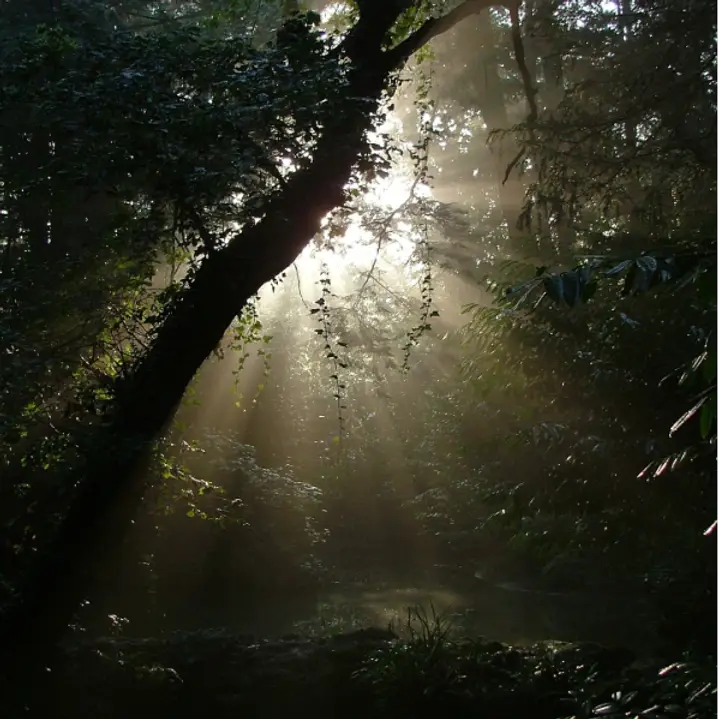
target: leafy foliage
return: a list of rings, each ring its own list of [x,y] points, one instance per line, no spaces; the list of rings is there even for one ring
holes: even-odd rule
[[[418,609],[413,616],[419,619],[419,629],[413,631],[408,641],[373,653],[356,674],[360,681],[371,688],[378,700],[381,716],[390,716],[410,706],[416,716],[431,716],[434,711],[451,709],[453,716],[476,716],[478,712],[506,715],[522,710],[535,716],[587,717],[594,716],[665,716],[708,717],[715,708],[715,685],[700,667],[684,663],[673,664],[660,670],[632,665],[631,657],[589,646],[540,645],[521,649],[508,649],[496,643],[460,641],[447,635],[441,615],[429,615]]]
[[[679,290],[692,283],[697,286],[696,292],[710,298],[710,290],[715,284],[715,246],[712,251],[703,249],[668,255],[646,254],[635,259],[619,261],[604,257],[590,257],[572,270],[550,274],[542,267],[538,269],[536,278],[506,290],[505,298],[510,301],[511,312],[523,307],[538,288],[543,291],[531,307],[535,310],[546,296],[556,304],[573,308],[590,300],[596,292],[598,278],[617,278],[624,275],[622,291],[623,296],[635,296],[660,286],[676,284]],[[679,375],[678,386],[700,382],[694,405],[678,418],[670,428],[670,435],[674,434],[693,417],[700,412],[700,437],[711,446],[715,447],[715,433],[713,427],[716,418],[715,397],[716,390],[715,345],[710,331],[705,338],[702,351],[682,367],[675,370],[668,375]],[[692,454],[691,450],[685,449],[646,467],[642,475],[652,468],[654,477],[669,467],[675,469]],[[622,318],[630,325],[637,322],[621,312]],[[715,313],[715,302],[712,308],[708,305],[707,311]]]
[[[5,359],[0,370],[0,430],[2,435],[3,521],[8,530],[4,542],[13,566],[20,547],[29,554],[50,537],[77,489],[66,477],[75,475],[87,456],[112,450],[99,440],[103,424],[113,414],[115,396],[174,308],[202,262],[226,242],[228,234],[256,221],[267,201],[284,185],[282,158],[298,168],[310,161],[319,133],[345,86],[346,70],[329,58],[327,42],[317,30],[318,15],[296,17],[258,46],[250,33],[218,33],[203,21],[164,22],[161,11],[141,33],[106,15],[98,5],[67,3],[54,19],[26,17],[0,39],[3,95],[0,172],[2,176],[0,346]],[[268,341],[250,307],[235,327],[237,344]],[[41,503],[49,512],[26,514],[26,510]],[[158,475],[168,480],[168,469],[160,461]],[[134,17],[135,9],[116,7],[115,11]]]

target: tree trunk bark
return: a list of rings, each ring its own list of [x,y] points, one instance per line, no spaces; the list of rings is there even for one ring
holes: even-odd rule
[[[267,208],[264,220],[238,234],[225,248],[203,262],[191,284],[158,332],[155,340],[134,373],[118,391],[114,413],[98,437],[98,444],[86,458],[80,489],[49,550],[35,564],[19,594],[19,598],[0,618],[0,673],[5,681],[0,693],[22,700],[51,658],[53,649],[64,636],[77,608],[86,598],[94,567],[121,541],[145,495],[141,476],[150,443],[164,432],[185,390],[201,365],[221,340],[231,322],[258,290],[290,265],[318,231],[323,217],[343,201],[345,187],[391,69],[380,50],[383,37],[395,18],[387,14],[385,27],[359,22],[362,58],[356,58],[348,106],[334,126],[326,130],[311,166],[291,176],[284,191]]]
[[[505,176],[507,168],[520,149],[513,136],[507,135],[494,137],[490,145],[490,152],[493,159],[493,173],[502,215],[507,226],[508,239],[507,254],[522,259],[535,253],[534,241],[529,228],[519,225],[520,216],[524,205],[526,189],[515,168],[507,179]],[[488,58],[484,67],[483,77],[477,78],[476,82],[480,89],[478,104],[481,115],[489,131],[508,131],[513,123],[509,120],[503,88],[495,58]]]
[[[626,229],[635,239],[647,235],[644,221],[641,215],[641,210],[645,196],[637,171],[634,171],[629,178],[626,187],[626,197],[622,204],[621,213],[627,218]],[[617,0],[615,4],[619,19],[619,26],[624,44],[630,42],[633,33],[632,20],[632,0]],[[624,127],[627,154],[630,158],[636,154],[638,143],[635,119],[629,116],[626,120]]]
[[[399,68],[418,47],[449,27],[469,11],[453,11],[447,17],[429,21],[399,46],[383,52],[381,43],[405,6],[387,1],[359,20],[343,43],[353,65],[346,103],[333,125],[326,128],[311,166],[292,175],[281,194],[268,204],[263,220],[235,236],[227,246],[203,262],[191,283],[160,328],[153,343],[128,380],[118,388],[114,412],[97,437],[98,444],[84,456],[85,466],[76,472],[77,495],[49,548],[37,561],[20,591],[18,600],[0,616],[0,685],[0,696],[18,706],[31,694],[33,681],[43,673],[92,581],[93,569],[122,540],[145,494],[141,474],[149,445],[165,431],[186,388],[206,358],[219,343],[233,319],[262,286],[287,268],[318,232],[322,218],[344,200],[344,189],[372,123],[372,118],[391,71]],[[468,9],[476,13],[494,3],[483,0],[471,0]]]
[[[555,115],[564,97],[564,78],[563,61],[560,44],[556,39],[560,37],[555,18],[556,9],[554,0],[537,0],[534,9],[535,13],[532,22],[534,52],[539,61],[543,80],[539,88],[539,96],[542,112],[549,117]],[[541,238],[541,257],[551,263],[571,262],[575,233],[569,222],[568,212],[558,206],[560,202],[549,198],[535,207]],[[531,174],[533,181],[539,179],[535,168]],[[555,221],[552,228],[551,220]]]

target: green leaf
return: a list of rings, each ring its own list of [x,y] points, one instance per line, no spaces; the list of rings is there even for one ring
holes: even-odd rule
[[[566,272],[562,274],[563,284],[563,297],[568,306],[572,308],[576,306],[580,300],[580,296],[581,286],[578,274],[575,272]]]
[[[631,266],[632,266],[633,262],[632,260],[624,260],[617,265],[610,269],[604,272],[604,277],[612,277],[618,275]]]
[[[703,397],[677,420],[671,427],[669,432],[669,436],[673,436],[678,429],[679,429],[695,415],[707,401],[708,397]]]
[[[706,352],[706,356],[701,366],[701,371],[704,382],[708,383],[712,382],[716,379],[717,369],[717,354],[715,345],[711,345],[709,349]]]
[[[586,284],[582,287],[581,294],[581,301],[586,304],[595,294],[597,290],[598,286],[597,281],[591,281]]]
[[[636,265],[642,269],[648,274],[651,274],[657,271],[658,267],[658,261],[653,257],[649,255],[645,255],[636,259]]]
[[[713,426],[716,414],[716,397],[714,393],[701,408],[700,421],[700,430],[701,438],[705,440],[709,437]]]
[[[651,287],[652,280],[657,268],[657,262],[654,257],[647,256],[636,259],[626,277],[623,290],[623,295],[636,295],[647,291]]]
[[[625,278],[622,291],[623,295],[627,295],[631,294],[634,284],[637,272],[636,264],[632,264],[632,265]]]
[[[561,275],[551,275],[544,278],[543,283],[545,289],[549,297],[555,302],[560,304],[563,298],[563,280]]]

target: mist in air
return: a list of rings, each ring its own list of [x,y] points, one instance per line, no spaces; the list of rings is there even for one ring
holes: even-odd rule
[[[671,565],[676,538],[691,544],[698,511],[666,475],[637,480],[641,470],[672,447],[667,429],[684,408],[676,394],[656,390],[675,357],[663,357],[661,347],[687,330],[667,309],[666,338],[650,330],[652,300],[637,298],[632,306],[621,305],[620,287],[601,287],[594,303],[557,307],[543,289],[520,306],[506,302],[506,290],[547,270],[570,272],[582,255],[631,256],[651,232],[649,214],[630,209],[649,202],[642,180],[608,178],[626,143],[644,143],[652,127],[617,121],[615,107],[598,112],[589,88],[611,69],[590,54],[585,36],[621,33],[618,10],[612,3],[594,4],[577,15],[550,10],[549,3],[536,3],[534,29],[526,36],[526,58],[548,126],[518,130],[530,111],[514,59],[507,17],[500,11],[465,19],[412,62],[373,140],[391,151],[392,168],[324,220],[322,232],[282,277],[264,287],[190,387],[168,442],[168,477],[99,586],[96,604],[126,618],[130,634],[218,626],[264,635],[397,623],[409,605],[434,606],[471,634],[517,643],[545,639],[646,643],[659,620],[645,590],[658,556]],[[602,137],[546,139],[551,124],[611,125]],[[552,169],[576,189],[575,205],[562,214]],[[677,222],[682,198],[664,200],[662,223]],[[343,9],[323,8],[326,23],[336,22]],[[520,154],[519,135],[531,149]],[[688,469],[686,483],[699,482]]]

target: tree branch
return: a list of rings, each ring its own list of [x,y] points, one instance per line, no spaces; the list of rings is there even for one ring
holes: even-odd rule
[[[414,53],[434,38],[450,30],[462,20],[469,16],[479,14],[482,10],[492,7],[502,7],[513,11],[518,9],[521,0],[467,0],[446,15],[439,18],[433,18],[427,21],[416,31],[397,46],[385,53],[388,69],[393,70],[404,62]]]
[[[525,52],[520,30],[519,11],[521,0],[467,0],[443,17],[430,19],[399,45],[385,53],[386,67],[390,71],[399,67],[414,53],[434,38],[448,31],[465,18],[479,13],[483,10],[492,7],[502,7],[509,10],[511,21],[511,35],[515,58],[522,81],[529,112],[525,122],[530,128],[536,120],[538,113],[536,99],[537,91],[533,84],[525,59]],[[511,172],[526,153],[523,147],[507,167],[502,184],[506,183]]]
[[[374,255],[372,263],[358,292],[353,307],[356,308],[370,280],[373,279],[373,275],[377,265],[383,243],[387,236],[389,226],[397,214],[403,210],[414,197],[421,175],[417,173],[411,186],[409,192],[409,196],[389,213],[380,224],[380,229],[377,238],[376,251]]]
[[[538,108],[536,102],[537,90],[533,85],[530,73],[526,64],[524,47],[521,36],[520,23],[518,8],[518,3],[514,6],[509,8],[511,19],[511,33],[515,57],[522,80],[529,111],[528,115],[525,121],[530,133],[538,115]],[[526,148],[522,147],[508,165],[506,169],[502,184],[506,183],[512,171],[525,154]]]
[[[514,50],[515,59],[519,69],[523,84],[527,102],[529,108],[529,112],[526,122],[531,125],[537,119],[538,111],[536,100],[537,91],[533,85],[530,73],[526,64],[524,47],[521,35],[520,21],[519,16],[519,3],[515,3],[514,5],[509,7],[511,22],[511,33]]]

